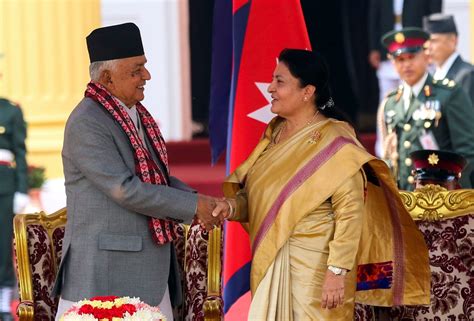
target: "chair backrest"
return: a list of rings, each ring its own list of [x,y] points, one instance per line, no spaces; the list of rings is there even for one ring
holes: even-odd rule
[[[51,295],[55,280],[58,267],[61,259],[62,247],[62,243],[66,222],[66,208],[64,208],[50,215],[46,215],[44,212],[32,214],[19,214],[14,217],[14,244],[19,287],[20,302],[17,310],[21,321],[32,320],[54,320],[57,309],[58,298]]]
[[[406,207],[423,235],[428,248],[431,268],[431,305],[427,307],[414,307],[404,306],[391,309],[390,316],[391,321],[412,320],[447,320],[453,318],[457,320],[470,320],[474,318],[474,310],[472,306],[472,272],[474,268],[474,260],[472,256],[474,249],[473,243],[474,237],[474,190],[470,189],[448,190],[437,185],[428,185],[411,192],[401,191],[400,195]]]

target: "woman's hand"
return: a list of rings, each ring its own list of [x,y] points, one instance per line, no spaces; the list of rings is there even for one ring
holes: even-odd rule
[[[327,269],[324,282],[322,288],[322,308],[331,309],[343,304],[344,302],[345,275],[337,275]]]

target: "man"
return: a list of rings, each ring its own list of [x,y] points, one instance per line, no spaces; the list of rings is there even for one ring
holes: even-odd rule
[[[175,221],[189,223],[195,216],[208,230],[221,222],[211,216],[216,200],[196,194],[182,182],[169,175],[166,148],[158,126],[140,101],[144,99],[144,86],[151,77],[145,66],[146,62],[139,29],[133,22],[95,29],[87,38],[87,46],[91,63],[90,70],[91,81],[87,86],[85,97],[72,112],[67,122],[62,153],[67,199],[68,219],[64,238],[62,259],[55,288],[61,295],[56,319],[76,301],[100,295],[133,296],[139,297],[150,305],[159,306],[168,320],[172,320],[171,305],[180,302],[180,292],[177,264],[172,242],[176,238]]]
[[[442,0],[374,0],[369,0],[368,32],[369,40],[369,55],[368,60],[372,67],[377,70],[377,75],[379,87],[379,101],[382,101],[383,97],[399,85],[400,79],[392,64],[388,59],[386,49],[381,45],[380,40],[383,35],[393,30],[399,30],[405,27],[422,27],[423,17],[434,13],[441,12],[442,6]],[[377,156],[382,157],[382,144],[380,136],[380,129],[377,127],[377,138],[375,146],[375,152]]]
[[[466,159],[457,153],[439,150],[417,150],[409,154],[413,162],[413,167],[412,174],[414,178],[414,188],[417,189],[429,184],[438,185],[449,190],[460,189],[459,179],[463,170],[467,163]]]
[[[369,62],[377,71],[377,75],[379,79],[379,87],[381,100],[389,91],[398,86],[399,78],[388,59],[386,49],[380,44],[380,40],[383,35],[393,30],[399,30],[406,27],[421,27],[423,17],[434,13],[442,12],[442,0],[386,0],[382,1],[378,0],[370,0],[369,5]]]
[[[430,39],[428,43],[428,49],[429,55],[436,68],[433,78],[438,80],[442,80],[446,78],[453,80],[461,86],[468,95],[474,104],[474,66],[463,60],[459,53],[457,52],[458,34],[453,15],[434,14],[424,18],[424,30],[430,34]]]
[[[13,269],[12,244],[13,232],[13,219],[14,213],[19,213],[26,204],[27,200],[27,171],[25,139],[26,139],[26,127],[21,108],[17,105],[6,99],[0,97],[0,213],[0,320],[4,321],[11,320],[10,307],[13,290],[16,281]]]
[[[401,189],[411,189],[414,179],[411,175],[412,161],[408,153],[421,149],[440,149],[457,152],[465,157],[472,164],[474,160],[474,116],[472,103],[463,90],[453,82],[446,79],[441,81],[434,80],[428,73],[428,58],[423,49],[423,45],[430,36],[420,28],[406,28],[399,31],[394,31],[385,35],[382,40],[403,83],[398,89],[390,93],[382,103],[378,113],[378,125],[382,129],[383,145],[383,156],[390,164]],[[464,180],[460,182],[464,188],[470,187],[470,180]],[[464,174],[468,178],[471,171],[469,167]]]

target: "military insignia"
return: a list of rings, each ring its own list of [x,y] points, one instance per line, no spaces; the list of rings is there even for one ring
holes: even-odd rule
[[[431,95],[431,87],[429,85],[425,85],[424,88],[424,92],[426,97],[430,97]]]
[[[450,80],[448,83],[448,87],[454,87],[456,83],[455,82],[454,80]]]
[[[429,164],[435,166],[433,165],[437,165],[439,161],[439,158],[437,154],[435,153],[433,153],[429,155],[428,160]]]
[[[438,80],[437,79],[433,79],[433,84],[437,84]]]
[[[394,38],[396,42],[400,44],[404,42],[405,40],[405,35],[404,37],[403,33],[399,33],[395,34]]]
[[[446,78],[444,80],[443,78],[442,84],[444,85],[448,85],[448,84],[450,80]]]
[[[6,131],[5,127],[1,126],[0,127],[0,134],[4,134]]]
[[[424,127],[427,129],[431,127],[431,122],[430,121],[426,121],[424,124]]]

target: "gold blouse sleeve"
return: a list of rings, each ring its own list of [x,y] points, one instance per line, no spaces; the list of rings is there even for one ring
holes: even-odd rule
[[[350,270],[354,267],[362,230],[364,207],[364,178],[362,172],[359,171],[338,188],[331,198],[332,206],[335,217],[335,231],[333,240],[329,242],[329,255],[327,264],[330,265]]]

